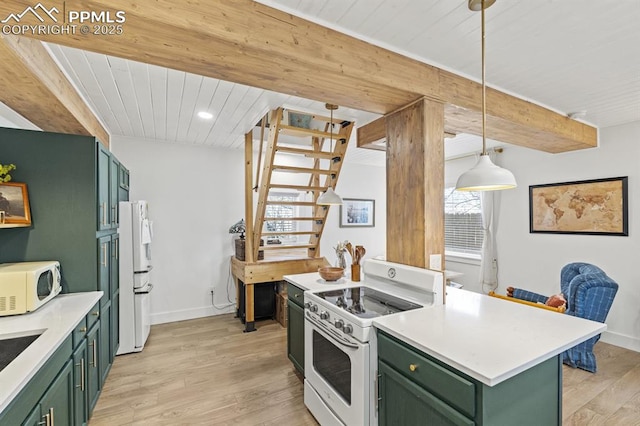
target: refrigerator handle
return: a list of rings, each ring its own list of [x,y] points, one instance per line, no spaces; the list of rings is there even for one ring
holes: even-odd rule
[[[135,291],[135,293],[136,295],[141,294],[149,294],[152,290],[154,286],[152,285],[154,284],[149,283],[146,291]]]

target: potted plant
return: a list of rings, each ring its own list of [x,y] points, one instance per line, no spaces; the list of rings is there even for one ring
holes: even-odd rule
[[[12,178],[9,172],[16,169],[16,166],[13,164],[2,165],[0,162],[0,183],[9,182]]]

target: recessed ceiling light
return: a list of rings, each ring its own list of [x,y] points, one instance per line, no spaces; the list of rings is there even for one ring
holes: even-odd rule
[[[210,113],[205,111],[201,111],[197,113],[198,117],[203,118],[201,119],[206,119],[208,120],[213,118],[213,114]]]

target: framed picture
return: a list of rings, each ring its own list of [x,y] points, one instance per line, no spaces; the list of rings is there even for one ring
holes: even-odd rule
[[[375,200],[369,199],[351,199],[343,198],[343,203],[340,207],[340,227],[375,227]]]
[[[4,215],[4,224],[22,224],[31,225],[31,219],[28,196],[26,183],[4,182],[6,183],[0,183],[0,212],[4,212],[4,214],[0,213],[0,218]]]
[[[529,186],[530,224],[530,233],[550,233],[573,234],[628,236],[628,177],[611,178],[559,183]]]

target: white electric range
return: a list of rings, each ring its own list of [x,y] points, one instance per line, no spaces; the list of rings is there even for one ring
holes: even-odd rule
[[[329,290],[319,289],[305,292],[305,387],[304,394],[305,404],[322,426],[357,426],[375,424],[376,409],[375,336],[372,325],[375,318],[405,311],[441,304],[443,300],[443,273],[380,260],[370,259],[363,264],[363,280],[359,283],[350,283],[338,288],[334,286]]]

